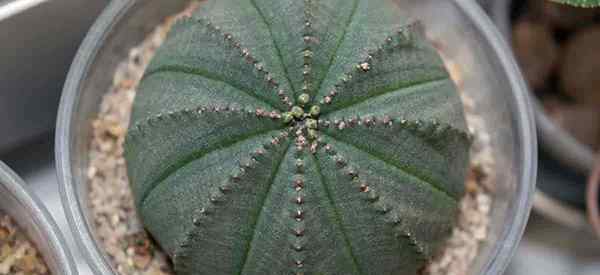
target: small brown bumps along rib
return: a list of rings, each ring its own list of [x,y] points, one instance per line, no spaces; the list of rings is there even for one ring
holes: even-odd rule
[[[138,210],[146,228],[172,259],[177,274],[329,274],[377,274],[412,275],[441,248],[454,226],[458,201],[463,194],[470,142],[459,96],[438,54],[423,36],[422,26],[399,16],[402,7],[391,0],[207,0],[191,17],[177,22],[145,73],[135,103],[125,149],[129,175]]]

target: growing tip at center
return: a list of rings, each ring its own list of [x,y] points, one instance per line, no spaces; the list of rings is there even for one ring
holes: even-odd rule
[[[287,124],[298,128],[299,132],[306,133],[307,137],[312,140],[317,139],[318,135],[318,120],[321,110],[319,105],[308,105],[311,101],[310,94],[304,93],[299,95],[297,99],[298,104],[293,106],[290,111],[283,114],[282,117],[283,121]]]
[[[296,122],[306,122],[310,120],[315,120],[319,117],[321,110],[319,105],[314,105],[308,106],[308,104],[311,100],[310,96],[306,92],[298,96],[297,103],[299,104],[292,106],[289,112],[284,113],[282,116],[283,119],[286,124],[290,124]]]

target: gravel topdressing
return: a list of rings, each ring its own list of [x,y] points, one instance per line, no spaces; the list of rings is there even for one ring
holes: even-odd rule
[[[93,136],[90,147],[88,169],[90,212],[95,225],[96,234],[115,269],[122,275],[150,275],[173,274],[169,261],[164,253],[152,243],[137,216],[127,176],[125,160],[123,156],[123,146],[137,85],[154,53],[162,42],[176,17],[171,17],[156,29],[141,45],[131,50],[130,55],[116,70],[113,85],[107,92],[102,101],[97,119],[93,123]],[[494,186],[495,180],[491,169],[494,165],[488,135],[483,121],[474,111],[472,101],[463,94],[468,123],[474,139],[470,173],[466,183],[467,193],[460,203],[460,214],[459,221],[447,246],[423,271],[423,275],[459,275],[466,274],[479,249],[481,243],[488,236],[489,215],[492,199],[490,186]],[[189,14],[197,5],[196,4],[178,16]]]
[[[34,244],[30,241],[21,228],[18,227],[12,218],[0,211],[0,275],[49,275],[50,272]]]

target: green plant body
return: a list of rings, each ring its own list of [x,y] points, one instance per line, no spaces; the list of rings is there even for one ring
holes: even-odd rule
[[[403,275],[414,274],[431,259],[451,234],[458,212],[458,202],[463,194],[470,147],[462,103],[438,53],[424,37],[423,27],[400,16],[402,7],[392,0],[208,0],[192,16],[177,23],[147,69],[136,97],[125,149],[128,171],[138,212],[149,232],[172,259],[176,274],[328,274],[388,274]]]
[[[596,7],[600,6],[600,0],[550,0],[559,3],[566,4],[579,7]]]

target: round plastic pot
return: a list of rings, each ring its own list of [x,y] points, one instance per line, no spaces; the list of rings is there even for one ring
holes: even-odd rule
[[[494,150],[496,180],[489,235],[473,264],[469,274],[501,275],[518,245],[529,214],[536,173],[537,149],[534,123],[526,86],[507,46],[494,26],[475,1],[467,0],[442,1],[436,0],[394,0],[406,7],[404,16],[421,20],[426,27],[429,37],[440,46],[445,57],[457,64],[466,83],[465,91],[473,100],[489,130],[490,140]],[[86,177],[91,130],[91,120],[96,117],[101,99],[110,86],[116,65],[127,58],[129,49],[138,44],[165,17],[182,10],[188,2],[183,0],[159,1],[113,1],[100,17],[85,40],[73,64],[65,86],[59,112],[56,142],[56,154],[62,198],[76,239],[93,270],[99,275],[116,274],[100,242],[95,238],[93,222],[88,210],[88,181]]]
[[[78,275],[72,257],[68,250],[66,242],[61,234],[59,229],[49,213],[37,197],[27,190],[27,188],[21,178],[0,160],[0,211],[11,217],[35,245],[53,275]]]

